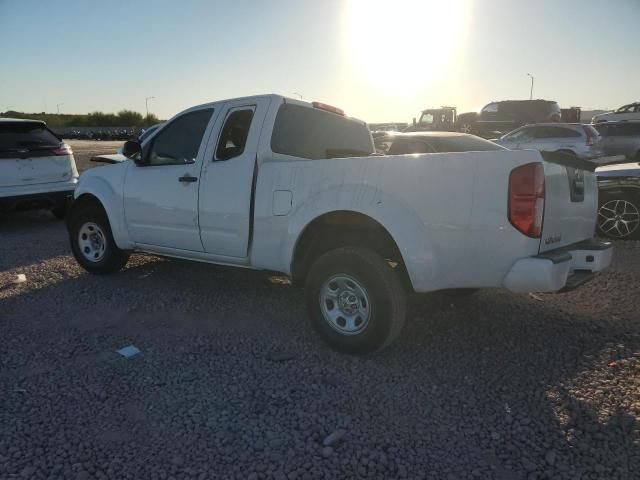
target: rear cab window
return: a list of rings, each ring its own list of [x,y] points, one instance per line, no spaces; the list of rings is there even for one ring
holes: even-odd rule
[[[61,139],[48,129],[45,124],[38,122],[0,122],[0,152],[8,153],[23,150],[29,151],[42,149],[55,148],[61,144]]]
[[[335,158],[361,156],[369,156],[375,151],[370,132],[366,125],[359,121],[320,109],[285,103],[280,108],[277,114],[271,138],[271,149],[275,153],[313,160]]]

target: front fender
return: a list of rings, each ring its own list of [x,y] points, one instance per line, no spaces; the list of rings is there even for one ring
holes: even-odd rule
[[[285,241],[281,245],[280,257],[290,275],[296,246],[299,239],[307,226],[315,219],[325,214],[338,211],[350,211],[368,216],[384,227],[394,240],[401,254],[414,289],[419,291],[427,289],[437,276],[438,268],[437,262],[427,226],[407,201],[372,185],[352,184],[341,184],[316,192],[299,204],[289,216],[289,222]],[[417,198],[413,205],[420,205]]]
[[[122,181],[114,183],[112,178],[104,178],[98,175],[83,175],[79,184],[74,193],[74,198],[77,199],[84,194],[88,194],[96,198],[102,205],[107,215],[116,245],[121,249],[132,249],[134,245],[130,238],[128,230],[126,226],[122,193],[122,188],[124,177],[122,175]],[[103,167],[99,170],[106,170],[113,167]]]

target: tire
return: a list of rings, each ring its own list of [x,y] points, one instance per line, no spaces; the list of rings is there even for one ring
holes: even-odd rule
[[[379,255],[370,250],[352,247],[345,247],[329,251],[317,259],[313,264],[307,277],[305,290],[306,302],[314,328],[329,345],[336,350],[357,355],[371,353],[383,349],[395,340],[404,327],[406,310],[406,294],[398,273]]]
[[[473,128],[471,124],[466,122],[460,125],[459,130],[462,133],[473,134]]]
[[[115,243],[107,216],[102,207],[95,203],[86,203],[72,209],[69,224],[69,232],[72,251],[78,263],[87,271],[94,274],[107,274],[119,271],[126,265],[129,257],[128,253],[118,248]]]
[[[54,207],[51,211],[51,212],[55,218],[59,220],[63,220],[66,217],[67,209],[65,204]]]
[[[598,211],[597,229],[600,234],[611,239],[640,239],[640,195],[633,196],[630,192],[621,192],[616,194],[604,194],[600,200]]]

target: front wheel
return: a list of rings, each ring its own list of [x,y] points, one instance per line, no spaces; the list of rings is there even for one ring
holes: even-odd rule
[[[90,273],[99,274],[113,273],[123,268],[128,260],[128,253],[118,248],[114,241],[109,222],[104,210],[98,205],[91,203],[73,209],[69,227],[70,241],[73,254],[80,265]]]
[[[366,354],[380,350],[389,345],[400,333],[405,323],[406,295],[397,272],[379,255],[367,249],[348,247],[330,251],[318,258],[312,266],[307,279],[305,292],[307,305],[314,327],[329,345],[336,350],[353,354]]]

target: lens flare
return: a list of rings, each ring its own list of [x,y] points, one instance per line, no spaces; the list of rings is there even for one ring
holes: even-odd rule
[[[374,0],[351,0],[346,7],[344,18],[344,29],[347,59],[354,75],[364,77],[367,83],[387,93],[395,91],[400,95],[410,95],[420,88],[424,88],[446,75],[446,68],[456,61],[456,56],[464,40],[470,15],[470,0],[396,0],[392,1]]]

